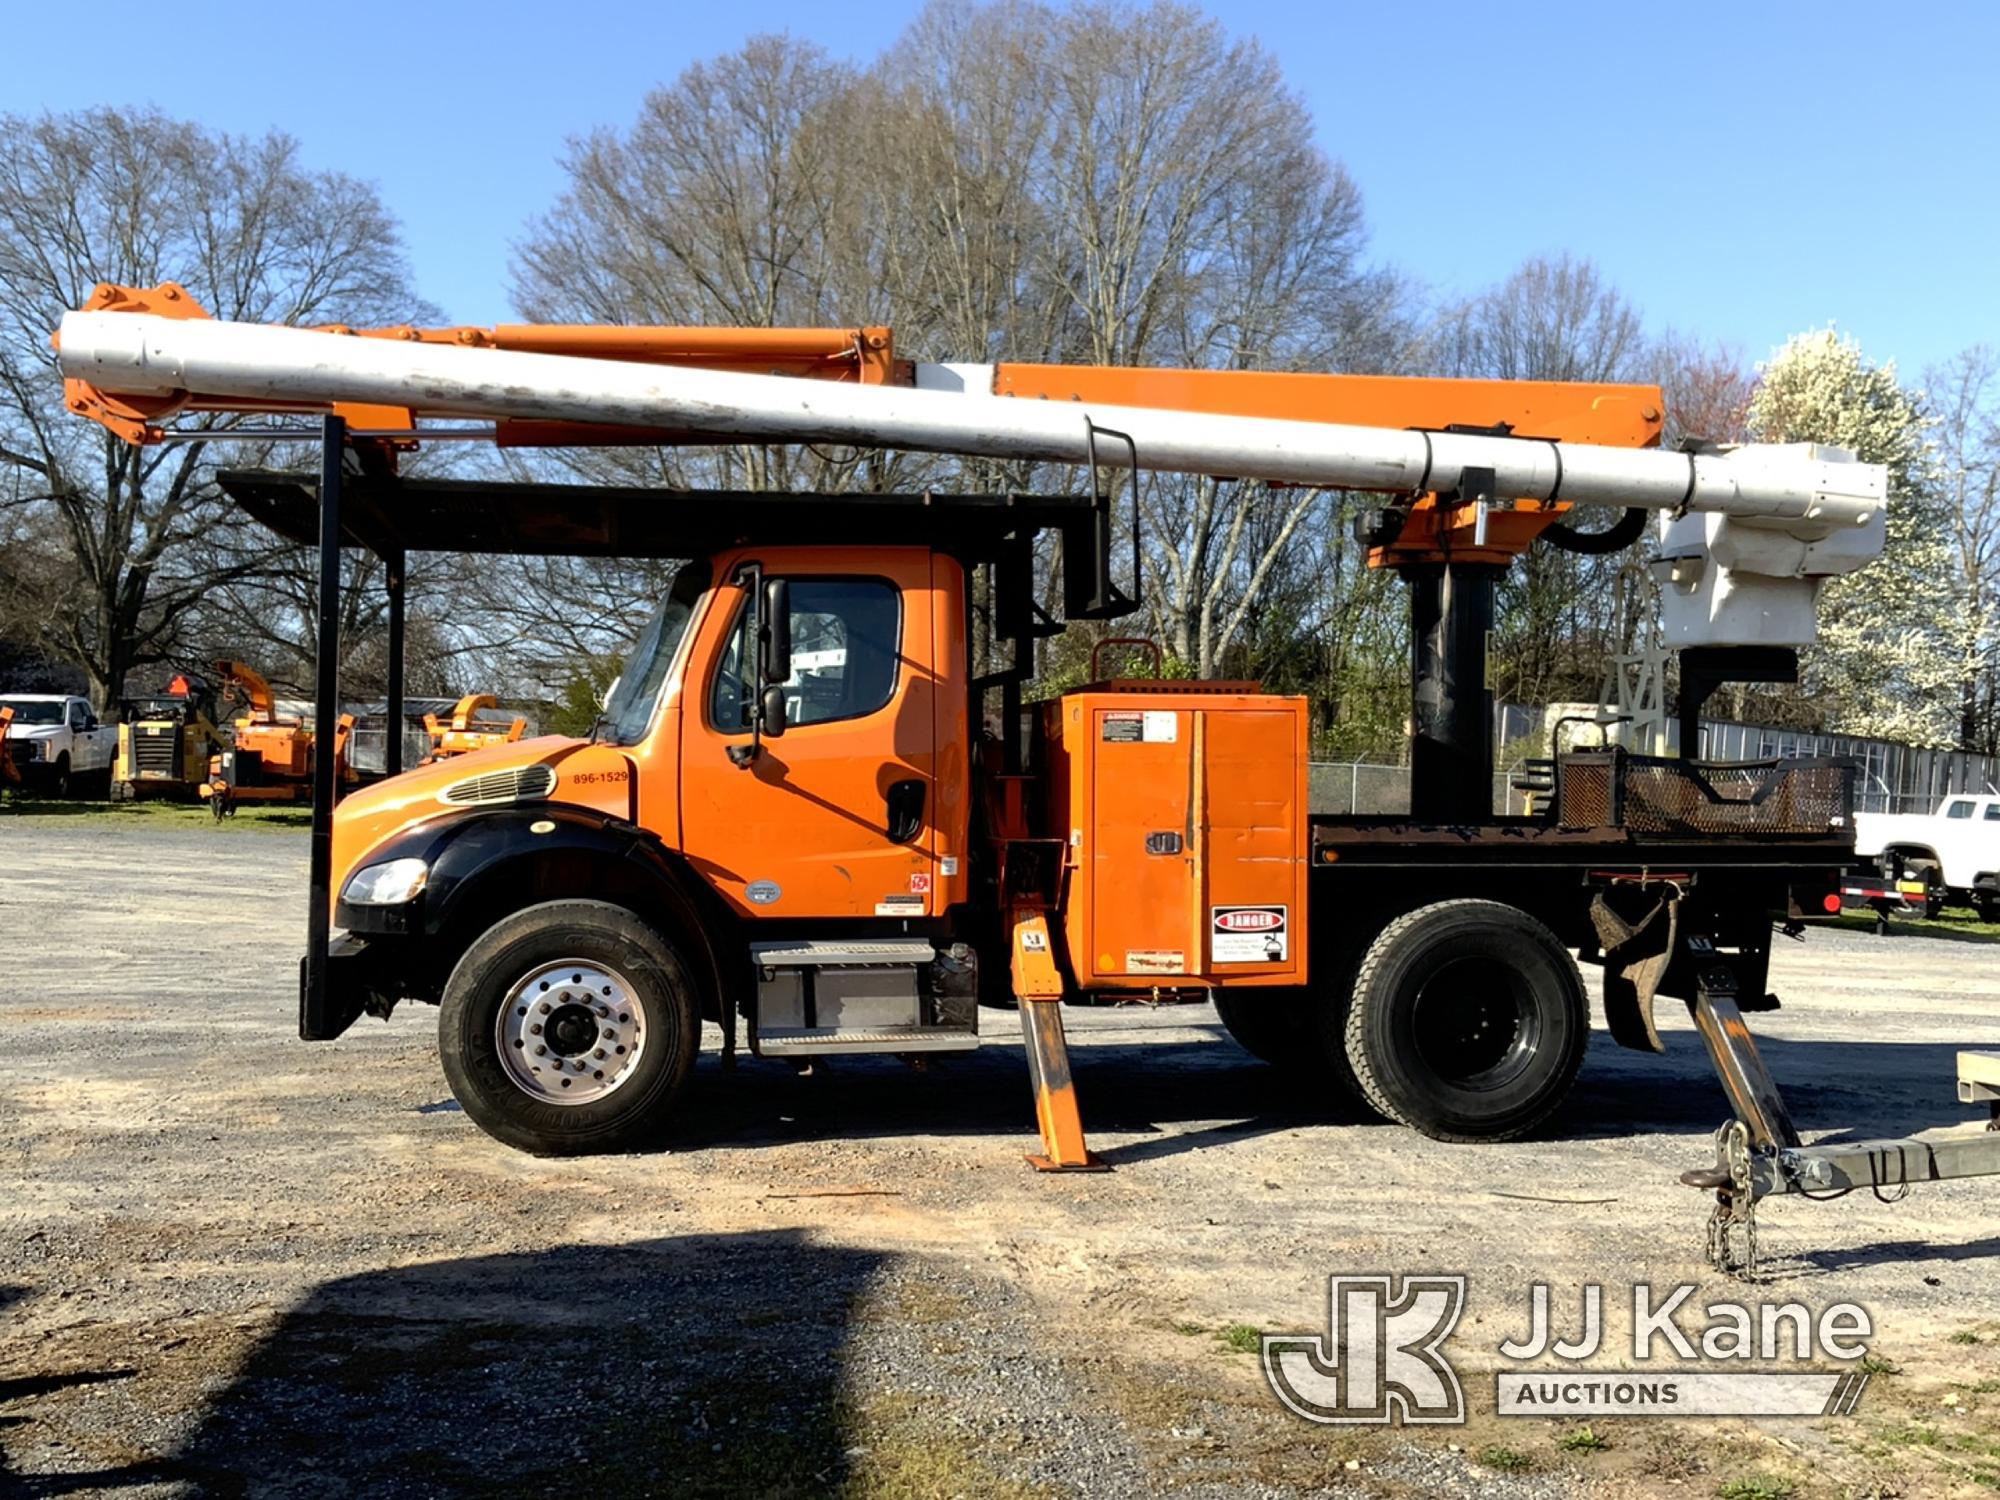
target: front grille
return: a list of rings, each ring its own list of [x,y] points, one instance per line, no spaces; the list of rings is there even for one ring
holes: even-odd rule
[[[454,783],[440,794],[440,801],[456,805],[500,804],[547,797],[554,788],[556,777],[554,769],[545,763],[486,773]]]
[[[134,726],[132,734],[134,768],[137,774],[176,777],[180,773],[179,758],[181,735],[176,726]]]

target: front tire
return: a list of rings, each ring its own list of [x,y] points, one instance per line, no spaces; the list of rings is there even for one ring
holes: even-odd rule
[[[473,942],[455,966],[443,992],[439,1018],[441,1063],[453,1093],[475,1123],[501,1142],[534,1155],[562,1156],[634,1149],[657,1141],[669,1124],[673,1106],[687,1084],[700,1044],[699,1017],[690,970],[666,935],[633,913],[609,903],[568,899],[529,907],[498,922]]]
[[[1558,1107],[1574,1082],[1588,1042],[1589,1020],[1585,993],[1575,961],[1549,929],[1524,911],[1493,901],[1461,899],[1421,907],[1391,922],[1370,945],[1357,974],[1346,1029],[1346,1052],[1362,1092],[1381,1113],[1435,1139],[1461,1142],[1514,1139],[1534,1129]]]

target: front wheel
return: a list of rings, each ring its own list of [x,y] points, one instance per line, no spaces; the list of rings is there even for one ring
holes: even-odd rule
[[[1378,1111],[1433,1138],[1451,1141],[1508,1140],[1528,1133],[1558,1107],[1576,1078],[1589,1036],[1588,1007],[1576,962],[1548,928],[1524,911],[1493,901],[1462,899],[1441,902],[1407,913],[1384,928],[1369,947],[1357,973],[1346,1028],[1347,1054],[1361,1089]]]
[[[500,1141],[532,1154],[558,1156],[632,1149],[658,1139],[691,1073],[701,1037],[691,971],[666,936],[632,912],[608,903],[573,900],[540,904],[505,918],[476,939],[459,960],[443,992],[439,1018],[441,1063],[454,1095],[477,1124]]]

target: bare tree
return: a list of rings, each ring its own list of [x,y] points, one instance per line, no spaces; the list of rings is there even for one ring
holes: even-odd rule
[[[245,532],[226,550],[209,545],[238,524],[213,488],[208,441],[138,449],[66,413],[48,336],[64,310],[82,305],[100,280],[139,286],[178,280],[217,317],[269,322],[393,322],[417,313],[393,223],[370,188],[340,174],[304,170],[291,139],[274,133],[258,141],[210,133],[154,112],[103,109],[75,115],[0,118],[0,462],[11,474],[0,501],[20,513],[30,586],[15,595],[53,650],[83,667],[94,696],[113,705],[131,668],[166,659],[180,624],[218,584],[265,566],[277,549]],[[225,438],[234,419],[204,416],[183,424]]]
[[[1933,420],[1941,490],[1953,521],[1952,548],[1959,584],[1969,656],[1968,669],[1960,688],[1960,748],[1990,755],[2000,751],[2000,349],[1978,344],[1926,372],[1927,405]]]
[[[1149,364],[1204,368],[1375,369],[1391,366],[1408,345],[1407,299],[1395,279],[1365,265],[1361,199],[1350,177],[1314,145],[1310,118],[1269,54],[1185,5],[1047,7],[1007,0],[992,5],[934,3],[876,66],[856,71],[795,40],[765,38],[687,73],[649,98],[631,130],[601,133],[571,148],[568,190],[520,247],[515,295],[529,316],[635,321],[894,325],[902,352],[923,358]],[[1154,578],[1153,625],[1193,670],[1211,672],[1243,632],[1256,599],[1323,502],[1312,492],[1154,477],[1141,488],[1139,523]],[[811,488],[956,483],[979,487],[1069,489],[1084,481],[1069,468],[909,455],[746,449],[586,456],[592,472]]]
[[[1718,443],[1740,443],[1748,439],[1748,411],[1755,387],[1755,373],[1746,365],[1739,350],[1724,344],[1708,344],[1672,331],[1655,343],[1644,361],[1646,374],[1661,385],[1665,401],[1664,443],[1671,448],[1688,439]]]
[[[1645,373],[1646,348],[1639,313],[1603,279],[1593,262],[1565,257],[1531,258],[1497,286],[1446,311],[1435,332],[1434,355],[1446,374],[1500,379],[1596,382],[1635,380]],[[1625,559],[1618,556],[1584,557],[1543,546],[1532,549],[1502,583],[1495,670],[1497,692],[1506,700],[1530,703],[1595,697],[1603,658],[1630,640],[1634,620],[1613,618],[1613,584]]]

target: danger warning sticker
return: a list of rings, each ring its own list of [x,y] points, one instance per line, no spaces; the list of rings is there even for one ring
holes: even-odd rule
[[[1131,711],[1119,710],[1102,713],[1100,724],[1101,740],[1111,743],[1177,743],[1178,715],[1172,711]]]
[[[1217,963],[1274,963],[1287,961],[1288,953],[1288,907],[1281,905],[1262,906],[1218,906],[1211,908],[1211,960]]]

